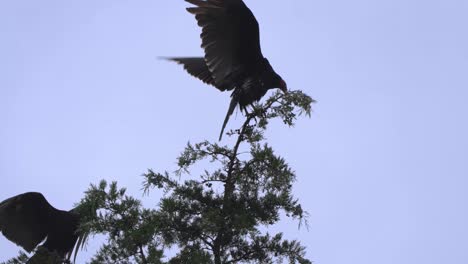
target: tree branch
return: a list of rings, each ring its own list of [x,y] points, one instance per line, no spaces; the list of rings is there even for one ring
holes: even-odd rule
[[[138,245],[140,252],[141,256],[143,261],[143,263],[147,264],[148,263],[145,255],[144,252],[143,248],[141,244]]]

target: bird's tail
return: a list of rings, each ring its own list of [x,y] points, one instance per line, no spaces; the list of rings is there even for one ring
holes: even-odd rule
[[[225,118],[223,124],[221,132],[219,136],[219,141],[221,141],[224,130],[227,124],[229,119],[232,114],[233,113],[238,101],[236,97],[237,96],[232,96],[232,98]]]

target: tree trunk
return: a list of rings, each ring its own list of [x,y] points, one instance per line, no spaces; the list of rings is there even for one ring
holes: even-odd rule
[[[214,258],[214,263],[217,264],[222,264],[221,259],[221,254],[219,245],[215,245],[214,246],[213,250]],[[215,241],[215,244],[217,244],[218,241]]]

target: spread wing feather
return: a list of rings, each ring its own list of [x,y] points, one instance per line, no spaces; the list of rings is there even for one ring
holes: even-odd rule
[[[259,28],[258,23],[249,8],[240,0],[185,0],[197,7],[187,7],[187,11],[194,14],[199,26],[202,28],[201,39],[202,37],[202,47],[205,51],[205,61],[207,66],[211,73],[217,88],[224,90],[232,90],[236,85],[233,81],[244,75],[261,62],[263,58],[260,47],[259,36]]]
[[[30,252],[35,249],[38,244],[45,239],[50,229],[48,222],[48,216],[53,214],[55,209],[50,205],[42,194],[33,192],[29,192],[27,193],[21,194],[8,199],[0,203],[0,230],[4,236],[13,242],[22,247],[27,251]]]
[[[214,80],[210,71],[207,66],[205,61],[204,58],[200,57],[174,57],[170,58],[166,58],[166,59],[177,62],[179,64],[183,65],[184,69],[191,75],[198,78],[199,79],[205,83],[216,87]],[[223,89],[217,87],[219,89],[223,91]]]

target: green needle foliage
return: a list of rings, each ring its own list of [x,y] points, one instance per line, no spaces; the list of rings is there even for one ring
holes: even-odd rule
[[[27,254],[23,251],[20,251],[18,256],[9,260],[5,262],[2,262],[2,264],[22,264],[27,262],[29,258]]]
[[[226,132],[233,140],[232,147],[206,141],[194,144],[189,143],[177,159],[178,169],[173,173],[166,172],[158,173],[151,170],[144,174],[143,190],[146,195],[154,188],[162,190],[164,194],[158,208],[148,209],[144,208],[139,200],[126,195],[126,189],[119,189],[115,182],[108,184],[104,181],[90,187],[85,196],[77,206],[84,217],[80,229],[81,234],[87,234],[78,244],[81,248],[88,235],[105,234],[106,241],[90,261],[91,264],[106,263],[123,264],[127,263],[204,264],[253,263],[311,263],[305,256],[305,248],[297,241],[284,240],[282,233],[276,234],[262,233],[259,228],[275,224],[279,221],[281,212],[298,221],[300,225],[306,221],[307,215],[299,202],[292,194],[292,185],[297,176],[284,159],[275,153],[272,147],[265,142],[264,133],[269,122],[274,119],[278,119],[288,126],[293,126],[297,118],[302,115],[310,116],[313,99],[300,91],[294,91],[286,94],[278,93],[273,95],[262,104],[257,104],[251,112],[247,114],[245,120],[239,129]],[[203,170],[199,177],[190,175],[197,167],[204,160],[210,162],[209,167]],[[28,257],[24,254],[17,258],[10,260],[7,264],[23,263]],[[170,252],[171,258],[165,258],[164,253]]]
[[[82,224],[81,231],[88,234],[103,234],[107,236],[107,241],[94,256],[90,262],[91,264],[106,263],[114,263],[118,264],[131,263],[162,263],[163,252],[160,248],[161,244],[159,233],[160,226],[158,225],[157,214],[156,210],[143,208],[140,201],[132,197],[126,195],[126,188],[119,189],[114,181],[109,186],[104,180],[98,186],[92,185],[88,191],[85,198],[82,202],[92,201],[99,206],[96,218]]]
[[[299,202],[292,194],[292,184],[295,180],[295,174],[283,158],[274,153],[273,149],[265,142],[264,133],[270,120],[278,118],[289,126],[293,126],[297,117],[303,114],[310,115],[313,99],[299,91],[295,91],[287,94],[276,93],[262,104],[256,105],[251,113],[247,114],[246,119],[240,129],[226,133],[235,139],[233,146],[225,146],[207,141],[188,145],[178,158],[178,169],[172,176],[169,172],[159,173],[150,170],[145,175],[144,189],[146,193],[152,188],[164,189],[165,195],[160,203],[159,216],[160,225],[166,227],[160,230],[163,240],[176,244],[182,250],[178,257],[190,259],[197,257],[199,261],[191,263],[273,263],[287,260],[291,263],[311,263],[305,257],[305,248],[297,241],[288,241],[283,239],[281,234],[272,235],[260,233],[259,227],[271,225],[279,221],[281,211],[302,223],[307,217]],[[187,175],[196,163],[206,159],[213,163],[210,170],[206,170],[198,178],[181,181],[181,176]]]

